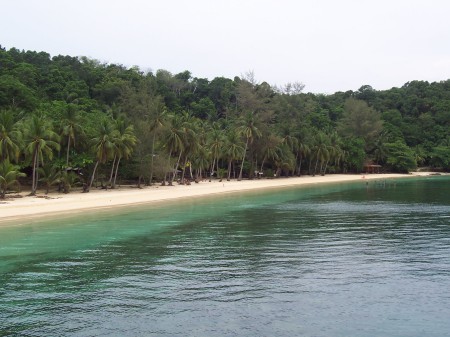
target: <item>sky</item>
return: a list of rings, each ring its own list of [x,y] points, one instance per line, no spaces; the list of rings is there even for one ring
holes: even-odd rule
[[[60,0],[0,0],[0,45],[8,50],[13,47],[23,50],[45,51],[52,55],[86,56],[107,63],[117,63],[128,67],[137,66],[144,71],[166,70],[175,74],[189,69],[193,77],[213,79],[220,76],[231,78],[253,71],[256,81],[280,86],[293,81],[305,83],[305,92],[330,94],[338,91],[357,90],[364,85],[371,85],[376,91],[399,87],[412,80],[440,81],[450,79],[450,1],[446,0],[255,0]]]

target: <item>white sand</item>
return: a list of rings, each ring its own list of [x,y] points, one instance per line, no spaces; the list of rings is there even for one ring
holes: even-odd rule
[[[69,194],[50,193],[46,198],[45,193],[39,193],[37,197],[25,196],[21,198],[6,199],[0,203],[0,226],[26,219],[32,219],[44,217],[53,217],[63,214],[84,212],[102,208],[115,208],[145,203],[160,202],[183,198],[200,197],[260,189],[327,183],[352,181],[365,179],[369,180],[408,177],[419,175],[384,174],[353,175],[343,175],[309,176],[290,178],[232,181],[221,181],[215,180],[211,182],[206,181],[189,185],[155,186],[138,189],[134,187],[124,187],[113,190],[92,190],[88,193],[80,193],[80,191],[74,191]],[[420,175],[428,175],[428,173],[420,173]]]

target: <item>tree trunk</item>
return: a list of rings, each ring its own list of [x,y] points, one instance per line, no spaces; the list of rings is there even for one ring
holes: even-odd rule
[[[302,158],[303,160],[301,153],[299,156],[299,162],[297,172],[297,176],[301,176],[301,170]]]
[[[69,135],[68,140],[67,150],[66,159],[66,167],[70,166],[69,165],[69,158],[70,146],[70,142],[71,138]]]
[[[91,189],[95,176],[96,171],[99,163],[98,159],[94,167],[94,168],[90,182],[87,192]]]
[[[329,160],[328,158],[325,164],[325,167],[323,171],[323,174],[321,175],[325,175],[326,174],[326,170],[328,165]]]
[[[239,181],[243,180],[242,179],[243,167],[245,159],[248,146],[249,138],[247,137],[246,145],[245,146],[244,153],[242,161],[239,175],[238,180]]]
[[[149,181],[150,187],[152,184],[153,177],[154,163],[154,148],[156,136],[156,132],[155,131],[153,137],[152,142],[152,146],[151,159],[150,176],[150,183]]]
[[[110,176],[108,183],[110,185],[112,185],[112,181],[114,176],[115,166],[117,156],[115,155],[114,157],[112,166]]]
[[[172,178],[170,182],[170,185],[173,185],[173,180],[174,182],[178,169],[180,160],[181,158],[182,152],[181,150],[176,164],[175,170],[174,170]]]
[[[38,153],[38,149],[37,147],[34,153],[33,163],[32,182],[32,189],[30,195],[34,196],[35,195],[36,195],[37,184],[36,180],[37,174],[37,167]]]
[[[319,159],[319,157],[318,152],[316,156],[317,156],[317,157],[315,166],[313,176],[315,176],[316,172]]]
[[[212,178],[214,170],[215,162],[215,158],[214,158],[212,163],[209,177],[209,182],[213,181],[212,180]]]
[[[121,156],[119,156],[118,161],[116,167],[114,178],[112,186],[112,188],[115,188],[116,184],[116,180],[117,178],[119,165],[121,160]]]
[[[228,165],[228,170],[227,181],[230,181],[231,171],[232,160],[230,158]]]
[[[266,156],[265,156],[262,161],[260,171],[258,172],[263,172],[263,168],[266,158]],[[260,174],[259,176],[261,176]]]

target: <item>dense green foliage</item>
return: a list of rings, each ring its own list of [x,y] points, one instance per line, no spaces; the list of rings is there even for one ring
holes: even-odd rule
[[[366,163],[382,165],[384,171],[406,172],[420,166],[450,170],[450,80],[435,83],[412,81],[399,88],[381,91],[365,86],[356,91],[339,92],[329,95],[302,93],[303,85],[296,83],[280,88],[272,87],[265,82],[257,83],[252,73],[232,79],[218,77],[211,80],[193,77],[189,71],[173,74],[165,70],[145,73],[136,67],[129,68],[115,64],[107,64],[83,57],[59,56],[51,57],[46,52],[21,51],[14,48],[7,50],[0,47],[0,160],[16,173],[11,163],[17,164],[22,172],[27,173],[33,194],[41,181],[49,186],[53,185],[52,175],[67,176],[67,169],[77,169],[87,192],[95,180],[105,186],[115,186],[117,177],[147,183],[158,181],[171,184],[175,179],[188,180],[212,175],[229,179],[233,178],[349,172],[362,172]],[[49,161],[54,168],[44,168]]]

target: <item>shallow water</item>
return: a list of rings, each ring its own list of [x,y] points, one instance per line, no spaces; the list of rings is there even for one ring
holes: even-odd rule
[[[448,177],[433,177],[335,185],[284,189],[263,194],[259,192],[172,204],[165,207],[146,206],[128,208],[115,214],[102,213],[0,229],[0,336],[344,336],[450,336],[450,183]]]

